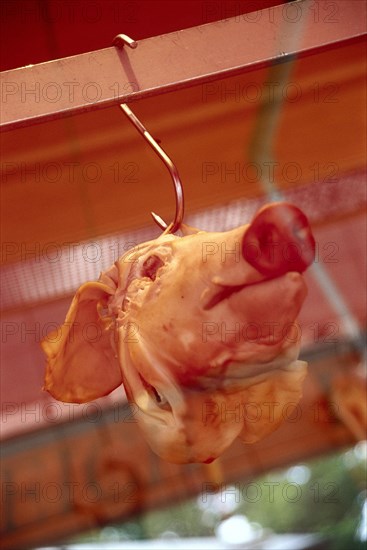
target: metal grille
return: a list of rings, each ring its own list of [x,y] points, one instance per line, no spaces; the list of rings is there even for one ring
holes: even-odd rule
[[[77,243],[70,243],[70,246],[58,247],[56,243],[51,243],[42,249],[27,252],[22,261],[3,266],[0,271],[2,283],[2,297],[1,306],[2,310],[11,310],[38,303],[52,301],[74,293],[77,287],[84,282],[97,279],[101,271],[105,270],[127,250],[157,236],[157,229],[153,224],[149,227],[131,232],[123,232],[105,236],[99,239]],[[366,172],[353,172],[335,181],[318,182],[288,190],[284,194],[284,199],[302,208],[308,216],[311,223],[319,223],[323,221],[331,221],[333,218],[352,214],[366,205]],[[223,231],[249,222],[254,214],[268,199],[264,196],[259,198],[238,200],[231,202],[227,205],[195,213],[186,217],[185,223],[209,231]]]

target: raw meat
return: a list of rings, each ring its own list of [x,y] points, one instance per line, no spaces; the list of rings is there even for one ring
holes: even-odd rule
[[[129,400],[137,405],[137,420],[151,448],[164,459],[179,463],[212,461],[226,450],[237,436],[247,443],[256,441],[277,428],[281,421],[283,406],[300,401],[307,364],[298,360],[301,334],[296,319],[306,295],[306,289],[302,273],[314,259],[315,243],[305,215],[298,208],[286,203],[275,203],[261,209],[251,223],[226,232],[210,233],[182,225],[183,236],[164,233],[155,240],[144,243],[125,254],[95,282],[86,283],[79,288],[73,300],[59,338],[51,334],[41,343],[47,356],[45,388],[57,400],[81,403],[99,398],[123,383]]]

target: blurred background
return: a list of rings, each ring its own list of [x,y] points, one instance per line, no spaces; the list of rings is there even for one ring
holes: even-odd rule
[[[1,132],[2,347],[1,364],[1,463],[2,503],[1,518],[2,548],[62,547],[67,548],[360,548],[366,539],[366,404],[365,388],[366,262],[366,77],[365,34],[353,35],[353,25],[366,29],[364,3],[357,0],[282,2],[278,0],[113,1],[3,0],[1,6],[1,70],[6,83],[18,78],[15,69],[111,47],[114,36],[123,32],[137,41],[174,33],[158,40],[180,44],[180,30],[198,26],[197,37],[204,36],[208,25],[231,18],[250,30],[242,35],[257,62],[245,68],[199,83],[191,82],[135,99],[129,105],[175,162],[184,185],[187,223],[208,231],[222,231],[248,222],[261,205],[281,197],[302,208],[310,220],[317,243],[316,262],[306,275],[309,292],[300,319],[302,342],[301,357],[310,363],[302,400],[294,412],[284,411],[283,426],[264,440],[250,446],[237,442],[212,465],[174,465],[161,461],[146,445],[121,387],[103,399],[83,405],[61,404],[42,391],[45,361],[39,345],[43,337],[63,321],[76,287],[88,280],[94,280],[126,250],[161,233],[148,214],[153,210],[169,221],[175,208],[168,172],[113,102],[98,110],[95,105],[66,117],[50,117],[41,123],[30,120]],[[228,61],[240,45],[226,35],[216,51],[202,59],[202,74],[213,59]],[[23,109],[32,113],[32,104],[54,106],[25,78]],[[253,31],[274,45],[273,53],[260,61],[249,37]],[[321,45],[305,52],[302,47],[312,38]],[[9,103],[2,97],[2,116],[9,119]],[[162,79],[171,62],[162,56]],[[103,65],[94,83],[104,82]],[[192,46],[201,54],[199,37]],[[187,53],[184,49],[180,61],[184,67]],[[330,34],[341,37],[326,44]]]

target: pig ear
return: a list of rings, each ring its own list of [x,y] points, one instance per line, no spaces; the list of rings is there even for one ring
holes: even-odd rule
[[[245,443],[253,443],[261,439],[277,429],[284,419],[284,410],[290,406],[296,407],[302,396],[302,388],[303,382],[307,374],[307,362],[297,360],[289,365],[287,369],[277,369],[266,377],[263,381],[255,383],[247,389],[246,402],[249,402],[249,412],[248,416],[245,420],[243,429],[239,436]],[[269,407],[272,403],[275,406]]]
[[[79,288],[73,300],[64,323],[58,330],[50,334],[42,341],[41,345],[47,357],[47,363],[44,388],[55,398],[61,401],[79,403],[90,401],[103,396],[109,393],[122,383],[122,375],[113,344],[114,331],[108,328],[108,319],[104,317],[104,323],[98,312],[109,297],[114,291],[108,285],[98,282],[88,282]]]

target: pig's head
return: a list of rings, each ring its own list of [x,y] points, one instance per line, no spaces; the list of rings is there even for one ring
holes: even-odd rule
[[[137,419],[151,447],[162,457],[173,462],[208,462],[218,457],[238,435],[246,442],[256,441],[276,428],[281,420],[282,404],[297,403],[301,396],[301,385],[306,372],[306,363],[297,360],[300,342],[300,332],[296,320],[306,294],[302,273],[313,260],[315,245],[306,217],[297,207],[284,203],[276,203],[260,210],[251,224],[223,233],[208,233],[183,226],[184,237],[165,234],[126,253],[96,283],[87,283],[78,290],[60,333],[49,336],[42,344],[48,358],[45,387],[56,399],[71,402],[86,402],[105,395],[123,382],[129,400],[137,404]]]

